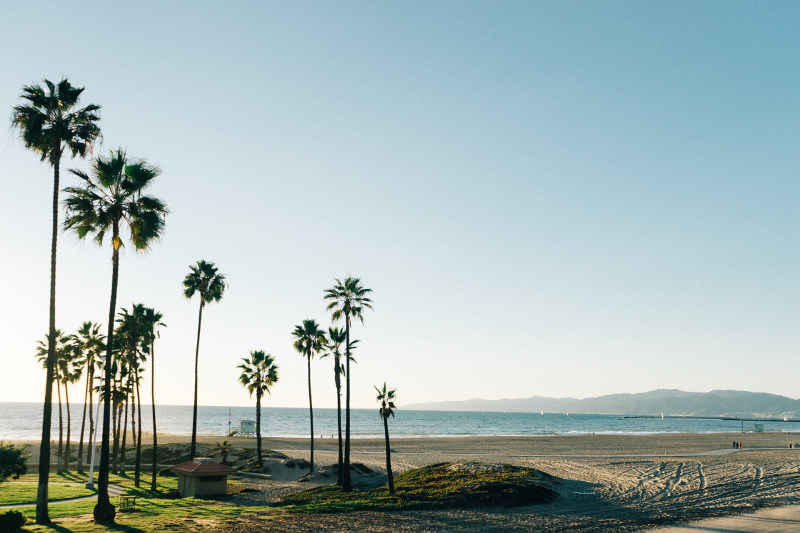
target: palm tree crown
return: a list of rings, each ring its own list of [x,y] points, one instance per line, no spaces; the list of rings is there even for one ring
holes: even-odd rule
[[[362,286],[359,278],[347,277],[343,281],[336,279],[334,288],[326,290],[324,298],[330,301],[326,309],[333,310],[332,319],[335,322],[344,316],[349,325],[351,317],[358,318],[363,324],[363,310],[366,308],[372,309],[372,300],[366,295],[373,291]]]
[[[68,215],[64,225],[68,229],[73,229],[81,240],[91,233],[95,233],[95,241],[101,246],[107,232],[112,231],[112,244],[115,250],[123,246],[119,233],[120,222],[125,221],[130,231],[130,239],[137,250],[144,250],[163,233],[164,220],[168,210],[165,204],[156,198],[142,193],[160,173],[160,169],[141,160],[129,161],[124,150],[119,148],[107,157],[99,157],[93,161],[94,179],[80,169],[70,171],[84,182],[82,187],[70,187],[65,190],[71,195],[66,201]]]
[[[320,354],[327,342],[324,332],[319,327],[318,323],[312,319],[308,319],[303,321],[302,325],[296,326],[292,334],[295,338],[294,347],[300,354],[310,359],[316,354]]]
[[[252,397],[253,392],[260,394],[264,392],[270,393],[270,389],[278,379],[278,367],[274,362],[273,356],[261,350],[250,351],[250,358],[243,358],[241,364],[236,367],[243,370],[239,378],[240,383],[245,386]]]
[[[394,404],[396,389],[390,390],[387,391],[387,386],[385,382],[382,389],[374,387],[378,393],[377,400],[380,406],[379,409],[379,413],[382,418],[387,419],[389,416],[394,417],[394,411],[396,408],[395,404]]]
[[[217,268],[214,263],[203,260],[199,260],[196,265],[190,265],[191,272],[186,276],[183,282],[184,286],[184,294],[187,298],[191,298],[195,293],[199,293],[201,300],[201,305],[206,303],[217,302],[222,298],[226,285],[224,275],[218,272]]]
[[[19,128],[21,137],[26,147],[38,153],[43,161],[47,159],[53,166],[61,158],[64,148],[68,148],[74,156],[84,156],[101,134],[98,124],[100,106],[91,104],[82,108],[76,108],[84,88],[80,87],[73,87],[67,79],[62,79],[57,85],[48,80],[44,80],[46,90],[37,84],[24,87],[20,97],[29,103],[14,106],[12,117],[12,127]]]

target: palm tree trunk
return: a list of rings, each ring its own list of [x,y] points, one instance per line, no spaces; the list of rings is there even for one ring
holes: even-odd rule
[[[65,450],[64,471],[69,473],[69,465],[71,453],[70,452],[70,442],[71,420],[69,403],[68,390],[68,383],[65,381],[64,385],[66,406],[67,419],[66,442]]]
[[[262,393],[259,387],[256,392],[257,397],[256,418],[257,447],[258,466],[261,467],[263,466],[262,452],[261,433],[261,397]]]
[[[342,490],[346,492],[352,491],[352,487],[350,471],[350,330],[350,318],[347,314],[345,318],[346,324],[346,392],[345,409],[346,425],[344,459],[344,466],[343,464],[344,475],[342,485]]]
[[[314,469],[314,437],[313,414],[312,396],[311,381],[311,369],[310,362],[311,356],[310,351],[307,355],[308,369],[308,376],[309,398],[310,420],[311,437],[310,446],[310,474],[313,475]]]
[[[60,380],[56,382],[58,399],[59,422],[59,434],[57,466],[57,474],[61,475],[63,472],[63,429],[62,406],[60,388]]]
[[[386,466],[388,478],[389,493],[394,494],[393,476],[391,467],[390,448],[388,426],[388,417],[383,416],[384,422],[385,435],[386,457]]]
[[[39,469],[36,509],[36,524],[50,524],[48,509],[48,485],[50,469],[50,444],[52,405],[52,393],[55,365],[55,326],[56,258],[58,227],[58,202],[60,161],[62,149],[60,141],[51,160],[54,168],[52,212],[52,229],[50,263],[50,290],[49,311],[48,354],[46,368],[46,384],[43,411],[42,438],[40,446]]]
[[[154,341],[151,338],[151,370],[152,374],[151,391],[152,414],[153,420],[153,451],[152,460],[153,464],[152,468],[151,491],[156,492],[157,460],[157,442],[156,419],[155,394],[154,396],[155,385]]]
[[[141,462],[141,451],[142,429],[142,413],[140,397],[140,393],[138,369],[136,371],[136,398],[138,409],[138,432],[136,435],[136,458],[134,478],[136,487],[139,487],[140,482]]]
[[[129,395],[126,391],[124,402],[124,421],[121,426],[122,434],[120,457],[120,468],[119,475],[125,475],[126,459],[126,442],[127,436],[128,414],[128,408],[130,404]],[[135,422],[132,417],[132,421],[135,425]],[[135,403],[134,408],[135,410]]]
[[[116,475],[118,472],[119,446],[120,435],[119,428],[120,423],[119,421],[120,417],[117,414],[121,412],[121,408],[116,399],[116,392],[113,402],[114,407],[113,414],[113,461],[112,470]]]
[[[342,486],[343,480],[343,453],[342,430],[341,407],[341,375],[340,358],[335,356],[335,378],[337,393],[337,415],[338,437],[338,458],[337,481],[337,485]]]
[[[203,295],[201,293],[200,298],[200,305],[198,321],[197,339],[196,348],[194,382],[194,392],[193,415],[192,435],[190,455],[190,459],[194,459],[196,455],[196,439],[197,417],[198,380],[198,372],[199,350],[200,337],[203,307],[204,307]]]
[[[94,442],[93,438],[96,430],[94,421],[93,410],[93,400],[94,394],[93,377],[93,373],[94,369],[92,368],[89,375],[89,392],[90,390],[89,399],[89,443]]]
[[[118,279],[119,261],[119,253],[117,243],[119,232],[118,221],[115,220],[113,229],[112,282],[109,313],[104,386],[105,396],[103,410],[103,426],[100,464],[98,474],[98,500],[93,512],[95,523],[107,525],[114,523],[115,509],[110,502],[108,492],[109,470],[109,437],[111,393],[110,387],[114,321]]]
[[[83,448],[85,428],[87,408],[87,403],[89,388],[89,379],[87,375],[85,390],[85,393],[83,405],[83,411],[81,428],[79,445],[78,454],[78,461],[77,470],[79,474],[83,474]]]

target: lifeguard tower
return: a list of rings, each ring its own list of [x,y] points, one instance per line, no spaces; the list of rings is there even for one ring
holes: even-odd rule
[[[240,420],[240,427],[238,433],[239,435],[248,436],[255,436],[255,424],[256,424],[254,420]]]

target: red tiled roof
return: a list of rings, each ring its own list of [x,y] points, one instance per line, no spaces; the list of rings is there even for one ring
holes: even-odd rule
[[[225,474],[237,472],[237,469],[209,460],[195,460],[175,465],[171,467],[172,470],[190,474]]]

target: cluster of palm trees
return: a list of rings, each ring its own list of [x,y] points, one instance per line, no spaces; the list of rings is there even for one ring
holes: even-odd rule
[[[372,308],[372,302],[368,295],[372,289],[363,287],[359,278],[349,276],[341,280],[336,278],[334,287],[325,291],[324,299],[328,301],[327,308],[331,313],[332,322],[344,321],[344,329],[331,326],[326,333],[314,319],[306,319],[292,331],[295,350],[307,360],[310,427],[310,474],[314,473],[314,431],[313,402],[311,382],[311,361],[315,355],[332,357],[334,362],[334,381],[337,399],[338,451],[337,483],[345,491],[352,491],[352,484],[350,474],[350,362],[354,361],[352,354],[359,340],[349,338],[353,318],[363,322],[363,310]],[[264,392],[269,393],[271,386],[278,381],[278,369],[271,354],[258,350],[250,352],[250,358],[243,358],[239,367],[242,371],[239,380],[251,394],[256,393],[256,429],[258,466],[262,466],[261,431],[261,401]],[[346,377],[345,392],[345,437],[342,439],[342,410],[341,406],[342,374]]]
[[[129,407],[131,412],[131,433],[136,451],[134,467],[134,475],[135,487],[140,485],[142,453],[142,416],[140,383],[144,369],[143,364],[150,358],[152,375],[151,386],[152,420],[156,428],[155,393],[155,369],[154,364],[155,340],[159,334],[158,329],[164,326],[162,313],[141,304],[133,304],[130,312],[123,307],[118,315],[111,364],[112,383],[111,388],[113,447],[112,472],[125,475],[126,467],[127,423]],[[154,436],[152,464],[151,490],[155,490],[157,465],[157,443]],[[103,391],[98,388],[101,399],[104,399]],[[137,410],[138,412],[138,432],[137,429]]]
[[[83,456],[87,409],[89,413],[89,431],[88,440],[91,441],[94,430],[94,421],[90,406],[86,402],[87,398],[91,401],[90,389],[92,385],[94,373],[104,342],[99,325],[86,322],[75,334],[67,335],[57,329],[55,333],[55,356],[54,381],[57,390],[59,419],[59,435],[57,455],[57,470],[59,474],[69,470],[69,464],[72,457],[71,448],[71,413],[69,405],[69,385],[75,383],[86,373],[86,388],[84,398],[84,406],[78,451],[78,472],[83,474]],[[36,358],[46,368],[48,357],[48,341],[47,337],[37,343]],[[67,418],[66,446],[64,446],[64,433],[61,395],[62,385],[64,390]]]
[[[78,464],[79,472],[83,466],[83,440],[87,408],[89,413],[89,442],[93,442],[96,423],[92,414],[92,392],[99,392],[103,407],[100,462],[98,472],[98,500],[93,512],[96,524],[114,524],[115,510],[108,497],[108,478],[112,460],[111,435],[113,430],[113,469],[124,472],[128,410],[131,414],[132,438],[136,444],[135,481],[139,484],[141,461],[141,397],[139,382],[148,356],[154,377],[154,344],[163,316],[140,303],[116,313],[121,248],[129,241],[137,251],[148,249],[163,233],[168,208],[161,200],[145,192],[162,172],[144,160],[130,157],[122,147],[91,160],[91,171],[69,170],[80,181],[78,186],[67,187],[65,229],[73,231],[80,240],[90,235],[99,246],[110,237],[112,266],[107,333],[102,336],[99,324],[86,321],[75,335],[66,336],[55,327],[55,293],[61,157],[68,152],[74,157],[85,157],[101,139],[99,105],[78,106],[84,88],[75,87],[65,78],[57,84],[49,82],[22,87],[21,103],[13,108],[11,126],[18,131],[25,147],[31,149],[53,168],[53,181],[49,327],[46,340],[39,343],[38,357],[46,371],[46,379],[36,512],[36,524],[49,524],[48,490],[53,383],[58,386],[60,430],[57,471],[69,469],[71,417],[67,406],[67,442],[64,448],[60,395],[63,386],[68,404],[67,385],[78,380],[85,371],[87,377]],[[344,329],[331,326],[325,334],[315,320],[306,320],[293,331],[295,348],[308,360],[309,404],[311,419],[311,463],[313,472],[313,410],[311,392],[311,360],[316,354],[333,357],[337,404],[339,440],[338,484],[346,491],[352,490],[350,475],[350,364],[357,341],[351,338],[352,319],[363,321],[363,311],[373,305],[359,279],[346,277],[324,292],[332,322],[344,321]],[[193,265],[183,282],[185,297],[200,296],[195,363],[195,379],[191,458],[196,456],[197,402],[199,353],[203,307],[222,298],[227,284],[213,263],[202,260]],[[260,432],[260,401],[279,377],[273,356],[256,350],[242,363],[240,380],[257,398],[258,462],[262,463]],[[151,490],[155,490],[157,448],[154,382],[150,400],[153,407],[153,466]],[[342,440],[341,377],[345,377],[345,432]],[[102,372],[102,385],[94,387],[95,372]]]
[[[152,361],[158,328],[163,325],[162,314],[141,304],[134,304],[130,312],[124,308],[118,314],[111,364],[111,397],[114,447],[112,472],[125,474],[125,466],[128,409],[131,409],[131,431],[136,444],[135,483],[139,487],[141,467],[141,413],[140,388],[142,365],[150,355]],[[86,373],[82,420],[77,458],[77,471],[83,474],[84,446],[87,412],[89,419],[88,443],[93,442],[95,426],[93,411],[93,393],[98,392],[102,401],[105,397],[103,386],[94,387],[94,372],[103,372],[105,361],[102,352],[106,345],[106,338],[101,332],[100,324],[85,321],[75,334],[65,336],[61,330],[56,330],[55,355],[56,355],[54,381],[57,387],[59,406],[59,437],[57,470],[59,474],[69,470],[69,464],[72,458],[70,438],[71,432],[71,415],[69,405],[69,385],[76,382]],[[64,389],[67,416],[66,445],[62,446],[63,432],[61,401],[61,385]],[[46,367],[48,352],[47,339],[38,342],[37,359]],[[139,413],[137,434],[136,407]],[[155,426],[156,414],[153,407],[153,423]],[[152,462],[155,468],[155,448]],[[151,483],[155,488],[155,475]],[[154,398],[154,386],[151,392]]]
[[[301,325],[296,326],[292,334],[295,339],[294,348],[307,359],[310,420],[310,474],[314,472],[314,448],[313,405],[311,387],[311,360],[314,356],[324,353],[334,359],[334,379],[337,395],[337,418],[339,449],[337,483],[345,491],[352,491],[350,471],[350,366],[353,350],[358,341],[350,338],[352,319],[359,319],[363,324],[363,310],[372,308],[372,302],[368,295],[372,289],[363,287],[359,278],[347,276],[344,280],[336,279],[333,287],[325,291],[324,299],[328,301],[327,308],[331,313],[331,319],[333,323],[344,320],[344,330],[331,326],[326,334],[315,320],[309,319],[303,321]],[[341,407],[341,375],[345,375],[345,432],[344,443],[342,438]],[[343,355],[341,351],[343,343],[345,350]]]

